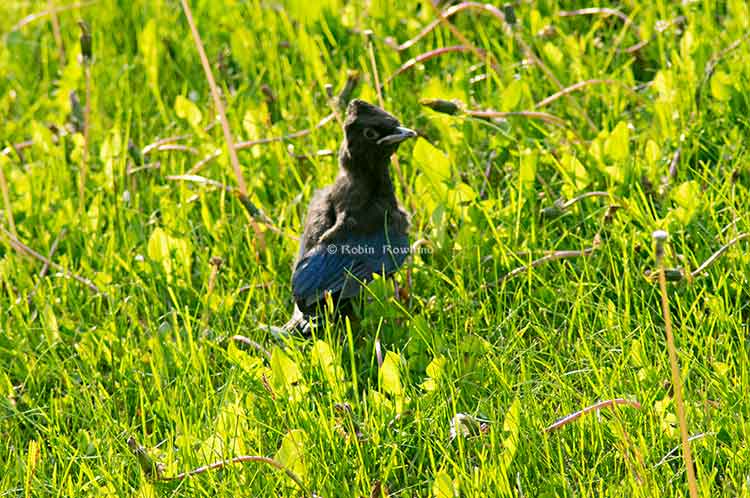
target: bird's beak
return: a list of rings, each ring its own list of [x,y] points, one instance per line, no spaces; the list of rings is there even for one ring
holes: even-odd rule
[[[376,143],[379,145],[389,145],[398,144],[407,139],[412,138],[417,136],[417,133],[413,130],[400,126],[395,128],[394,133],[385,136],[379,139]]]

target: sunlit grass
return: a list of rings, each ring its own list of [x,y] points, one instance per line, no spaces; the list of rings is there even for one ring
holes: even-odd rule
[[[424,136],[399,150],[399,195],[412,214],[412,240],[429,240],[397,278],[409,295],[396,302],[388,282],[372,283],[359,322],[326,324],[315,338],[282,348],[259,324],[283,324],[291,312],[290,275],[305,209],[313,191],[336,177],[336,152],[342,132],[336,119],[299,138],[259,145],[237,151],[250,198],[279,229],[258,235],[237,196],[206,183],[170,181],[226,147],[210,92],[185,18],[177,2],[102,0],[77,6],[56,0],[65,66],[48,17],[17,23],[48,8],[48,1],[4,3],[0,10],[0,149],[0,165],[9,190],[0,221],[8,231],[11,210],[19,240],[35,250],[50,260],[95,284],[100,294],[53,267],[41,278],[42,261],[24,255],[6,234],[0,239],[0,488],[8,496],[299,496],[300,490],[284,473],[257,462],[205,473],[179,483],[156,482],[145,475],[126,444],[131,435],[164,465],[166,477],[240,454],[271,457],[285,464],[318,496],[370,496],[377,487],[391,496],[687,496],[679,439],[658,288],[643,272],[656,269],[650,234],[661,227],[672,234],[664,263],[688,274],[731,239],[750,230],[747,153],[750,103],[750,15],[745,1],[615,5],[631,22],[599,12],[573,12],[593,5],[546,2],[517,5],[513,30],[550,72],[545,73],[492,15],[469,9],[449,18],[461,33],[493,58],[480,61],[472,51],[452,51],[414,65],[383,86],[384,106]],[[280,136],[314,127],[333,111],[326,86],[335,97],[353,69],[362,77],[354,95],[378,102],[364,30],[371,30],[381,82],[415,56],[459,43],[443,25],[400,53],[386,39],[403,44],[436,18],[425,2],[298,2],[190,3],[237,142]],[[747,241],[739,241],[702,274],[670,285],[670,301],[698,482],[704,496],[741,496],[750,493],[749,309]],[[93,37],[88,168],[83,215],[78,213],[83,137],[69,93],[86,103],[77,19],[86,19]],[[564,126],[515,114],[496,121],[440,114],[418,104],[423,99],[460,99],[468,111],[545,112],[564,121]],[[543,430],[561,417],[614,397],[640,402],[592,413],[551,433]],[[225,152],[193,172],[232,188],[238,183]],[[451,422],[458,413],[488,421],[478,434],[451,439]],[[502,276],[551,252],[591,249],[585,256],[547,262],[503,280]],[[552,217],[540,211],[593,190],[612,194],[583,199]],[[229,339],[240,333],[268,348],[271,357]],[[588,79],[605,81],[578,87],[546,104],[544,99]],[[163,149],[146,147],[162,138],[185,136]],[[213,256],[224,260],[209,293]]]

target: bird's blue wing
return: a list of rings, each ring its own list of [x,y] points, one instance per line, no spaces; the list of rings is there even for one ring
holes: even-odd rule
[[[371,280],[374,273],[389,275],[399,269],[409,254],[409,241],[407,236],[403,234],[398,235],[381,232],[376,234],[361,236],[352,236],[346,240],[328,245],[317,245],[305,254],[297,263],[292,279],[293,290],[295,301],[304,307],[312,306],[321,299],[326,291],[343,299],[351,298],[358,294],[361,286],[360,282],[367,282]]]

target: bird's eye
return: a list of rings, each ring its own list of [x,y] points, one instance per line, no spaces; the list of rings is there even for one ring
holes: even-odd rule
[[[364,137],[369,140],[375,140],[379,138],[379,136],[378,132],[373,129],[368,127],[363,130]]]

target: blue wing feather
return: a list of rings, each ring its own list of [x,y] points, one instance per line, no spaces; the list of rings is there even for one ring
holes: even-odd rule
[[[352,236],[344,241],[329,245],[317,245],[302,256],[296,265],[292,279],[293,292],[296,302],[306,308],[313,306],[321,299],[326,291],[338,296],[339,300],[356,296],[360,292],[361,282],[370,282],[374,273],[390,275],[400,268],[408,255],[409,249],[409,239],[405,234],[391,234],[387,236],[383,231],[375,234],[362,236]]]

